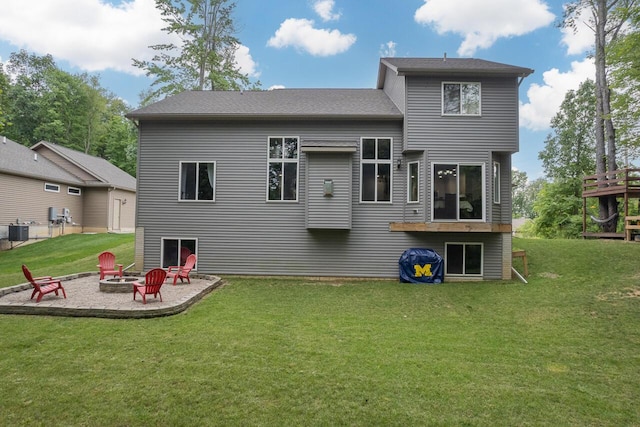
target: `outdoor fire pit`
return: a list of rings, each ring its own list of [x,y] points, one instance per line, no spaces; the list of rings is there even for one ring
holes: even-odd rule
[[[104,279],[99,281],[99,291],[107,293],[122,293],[133,292],[132,283],[141,279],[134,277],[123,277],[121,278],[114,278]]]

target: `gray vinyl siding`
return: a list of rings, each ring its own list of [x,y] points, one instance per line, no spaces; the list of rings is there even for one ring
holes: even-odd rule
[[[511,155],[508,153],[493,153],[492,162],[496,161],[500,163],[501,172],[500,179],[500,203],[498,204],[493,203],[493,197],[491,197],[491,203],[490,207],[491,209],[493,222],[504,223],[512,223],[512,205],[511,182]],[[490,188],[491,196],[493,196],[493,177],[491,172],[489,175],[490,181]]]
[[[351,223],[353,196],[352,186],[353,153],[307,153],[305,157],[307,174],[306,181],[306,201],[307,205],[306,212],[307,228],[334,229],[351,229]],[[324,190],[324,180],[333,180],[333,194],[325,197]]]
[[[405,76],[399,76],[391,70],[388,69],[385,75],[384,87],[383,90],[401,112],[405,114],[406,108],[406,100],[405,95],[406,91],[405,84]]]
[[[397,277],[397,261],[404,250],[413,247],[429,247],[443,249],[447,235],[440,233],[406,233],[389,231],[389,223],[403,220],[406,201],[406,163],[399,169],[393,168],[392,203],[359,203],[360,168],[359,152],[340,155],[351,158],[351,230],[307,229],[307,153],[300,157],[297,202],[266,202],[267,138],[276,135],[296,136],[302,139],[381,137],[393,137],[393,160],[400,158],[402,149],[402,121],[360,122],[307,122],[299,121],[277,122],[162,122],[141,121],[140,128],[137,225],[144,233],[144,270],[159,266],[161,261],[161,239],[165,237],[198,239],[198,272],[221,274],[295,275]],[[217,161],[216,202],[178,202],[178,177],[180,160]],[[456,239],[486,239],[485,252],[501,247],[496,236],[480,235],[452,235]],[[485,277],[499,279],[501,270],[491,265],[485,268]]]
[[[407,110],[406,115],[407,137],[407,150],[423,150],[427,147],[435,145],[445,147],[453,154],[477,150],[487,152],[491,151],[516,152],[518,148],[518,98],[516,78],[453,78],[449,76],[439,78],[407,77]],[[481,116],[442,116],[442,85],[443,81],[481,82]]]

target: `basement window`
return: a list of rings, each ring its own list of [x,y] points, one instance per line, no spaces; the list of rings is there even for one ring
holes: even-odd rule
[[[161,251],[162,257],[161,264],[163,268],[167,268],[171,266],[175,266],[184,265],[187,257],[192,254],[197,254],[197,239],[179,238],[162,238]]]
[[[482,276],[483,272],[483,243],[445,243],[445,275],[456,276]]]

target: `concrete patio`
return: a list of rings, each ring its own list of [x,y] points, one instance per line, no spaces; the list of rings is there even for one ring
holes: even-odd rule
[[[167,281],[161,288],[162,299],[147,295],[147,303],[143,304],[139,295],[133,301],[133,292],[119,293],[100,292],[99,275],[93,272],[88,272],[59,277],[66,292],[67,298],[63,297],[61,291],[57,297],[54,293],[45,295],[39,303],[30,299],[33,287],[28,283],[0,289],[0,314],[16,314],[111,318],[148,318],[172,315],[182,312],[224,283],[218,276],[194,274],[190,275],[191,284],[178,282],[174,287],[171,281]]]

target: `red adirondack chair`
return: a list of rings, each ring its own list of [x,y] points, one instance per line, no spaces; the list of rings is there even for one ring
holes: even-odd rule
[[[162,297],[160,291],[160,289],[166,278],[166,271],[160,268],[155,268],[146,273],[144,283],[137,282],[133,282],[133,299],[136,300],[136,293],[138,293],[142,296],[143,304],[146,304],[146,295],[153,294],[156,299],[159,294],[161,303],[162,301]]]
[[[106,251],[101,253],[98,257],[99,261],[98,267],[100,271],[100,280],[103,280],[106,275],[110,275],[122,277],[123,275],[123,264],[115,264],[115,255],[110,252]]]
[[[190,249],[186,247],[181,247],[180,256],[180,264],[184,265],[188,256],[192,253]]]
[[[192,254],[187,257],[185,264],[181,266],[172,266],[168,267],[167,278],[173,278],[173,285],[175,286],[179,277],[183,284],[183,279],[187,279],[188,283],[190,284],[189,272],[194,268],[197,259],[195,254]]]
[[[53,292],[58,296],[58,291],[61,290],[63,294],[64,298],[66,298],[66,293],[59,279],[55,279],[50,276],[45,276],[33,278],[31,273],[26,265],[22,265],[23,272],[27,280],[31,283],[34,288],[31,296],[31,300],[37,294],[36,302],[40,302],[44,295]]]

